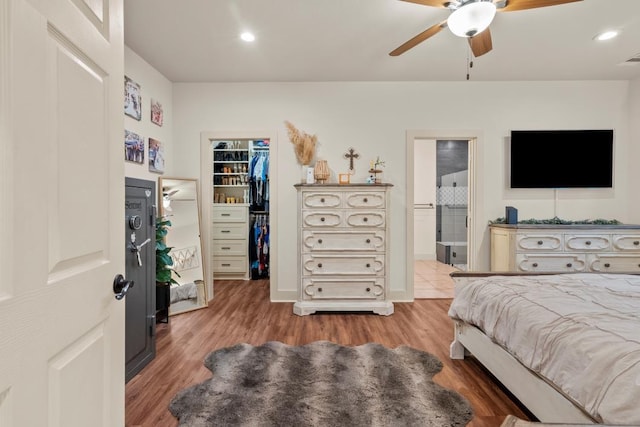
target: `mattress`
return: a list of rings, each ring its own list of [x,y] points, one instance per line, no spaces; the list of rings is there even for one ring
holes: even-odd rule
[[[600,422],[610,424],[640,425],[640,276],[620,274],[579,273],[571,274],[520,276],[492,276],[478,278],[456,288],[456,294],[449,311],[449,316],[477,326],[491,339],[509,352],[524,365],[542,377]]]

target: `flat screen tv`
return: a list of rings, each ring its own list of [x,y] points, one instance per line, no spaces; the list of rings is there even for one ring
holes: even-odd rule
[[[512,130],[510,142],[510,188],[613,188],[613,130]]]

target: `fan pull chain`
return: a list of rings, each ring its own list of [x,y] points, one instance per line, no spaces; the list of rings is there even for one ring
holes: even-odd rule
[[[473,60],[471,56],[471,50],[469,46],[468,50],[467,59],[467,70],[466,79],[467,81],[470,80],[470,69],[473,68]]]

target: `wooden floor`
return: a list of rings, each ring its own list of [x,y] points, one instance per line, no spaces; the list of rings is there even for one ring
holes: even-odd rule
[[[180,390],[209,378],[213,374],[203,366],[204,357],[213,350],[243,342],[256,345],[275,340],[292,345],[300,345],[319,340],[327,340],[350,346],[376,342],[391,348],[406,345],[432,353],[443,362],[445,368],[433,379],[443,386],[458,391],[470,401],[475,415],[469,427],[499,426],[509,413],[524,419],[530,419],[471,357],[462,361],[449,359],[448,348],[453,336],[453,325],[447,314],[451,299],[416,300],[412,303],[396,303],[393,316],[381,316],[365,313],[345,313],[317,314],[301,317],[292,314],[292,303],[269,303],[269,284],[267,280],[255,281],[215,281],[216,298],[207,308],[171,317],[169,324],[159,324],[157,330],[157,354],[154,360],[126,385],[126,426],[165,427],[177,426],[177,421],[167,409],[171,398]]]

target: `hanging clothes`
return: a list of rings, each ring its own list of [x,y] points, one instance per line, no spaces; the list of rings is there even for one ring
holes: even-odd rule
[[[267,213],[262,214],[252,214],[251,221],[252,219],[249,247],[249,251],[251,270],[251,279],[269,278],[269,217]]]
[[[249,169],[248,173],[249,179],[249,194],[250,192],[249,200],[252,210],[268,210],[269,188],[269,182],[268,178],[269,168],[269,151],[258,151],[253,155],[249,165]]]

